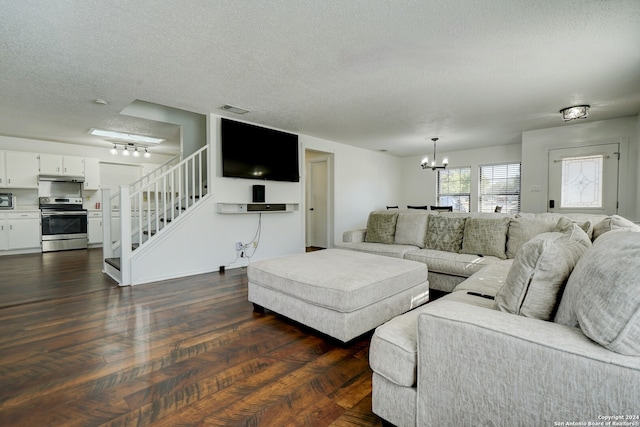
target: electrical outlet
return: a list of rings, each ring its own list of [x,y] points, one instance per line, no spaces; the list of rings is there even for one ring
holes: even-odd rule
[[[242,242],[237,242],[236,241],[235,246],[236,251],[240,251],[243,249],[243,245]]]

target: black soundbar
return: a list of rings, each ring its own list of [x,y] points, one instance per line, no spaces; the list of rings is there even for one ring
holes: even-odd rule
[[[286,204],[270,204],[254,203],[252,204],[247,204],[247,212],[273,211],[286,211]]]

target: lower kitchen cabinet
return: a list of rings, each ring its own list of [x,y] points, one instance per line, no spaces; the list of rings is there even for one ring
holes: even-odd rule
[[[99,244],[103,243],[102,211],[97,212],[88,212],[88,226],[87,228],[88,232],[88,244]]]
[[[23,249],[40,248],[41,244],[40,211],[24,211],[22,212],[13,212],[0,214],[0,250],[10,250]]]

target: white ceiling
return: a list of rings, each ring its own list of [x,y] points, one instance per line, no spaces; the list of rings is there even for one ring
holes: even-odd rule
[[[118,114],[131,103],[139,100],[203,114],[213,113],[246,121],[402,156],[416,155],[431,150],[427,138],[440,136],[439,151],[519,143],[522,131],[574,124],[562,122],[558,110],[574,104],[591,104],[590,121],[637,115],[640,111],[640,0],[585,0],[581,1],[535,0],[396,0],[215,0],[137,0],[133,2],[98,0],[2,0],[0,18],[0,134],[65,142],[108,146],[108,142],[86,135],[90,128],[99,127],[177,139],[177,126]],[[223,111],[219,108],[226,103],[252,110],[242,117]],[[93,104],[95,98],[108,100],[107,107]]]

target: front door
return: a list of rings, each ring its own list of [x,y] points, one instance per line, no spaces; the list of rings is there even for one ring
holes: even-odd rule
[[[548,190],[549,198],[547,208],[547,212],[568,213],[581,213],[613,215],[617,213],[618,205],[618,177],[620,148],[618,143],[605,144],[573,148],[553,149],[549,150],[549,186]]]

